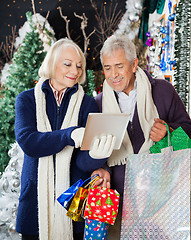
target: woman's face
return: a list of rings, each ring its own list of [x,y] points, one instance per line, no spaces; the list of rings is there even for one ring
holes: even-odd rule
[[[54,78],[51,78],[51,83],[54,88],[59,91],[66,88],[74,86],[78,81],[82,73],[82,64],[80,55],[77,52],[73,47],[62,47],[60,50],[60,55],[56,63],[55,71],[55,75]]]

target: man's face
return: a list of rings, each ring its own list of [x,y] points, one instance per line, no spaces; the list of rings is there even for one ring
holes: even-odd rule
[[[129,61],[126,58],[126,57],[125,53],[123,49],[118,49],[107,55],[108,54],[103,55],[103,67],[107,83],[116,91],[119,92],[125,92],[128,96],[130,91],[134,89],[135,74],[137,67],[138,63],[138,59],[135,59],[133,64],[131,65]]]

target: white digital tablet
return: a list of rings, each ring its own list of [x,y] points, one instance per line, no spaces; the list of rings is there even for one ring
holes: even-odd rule
[[[82,143],[81,150],[91,150],[92,145],[95,138],[99,138],[102,136],[110,134],[116,137],[115,147],[114,148],[115,150],[120,149],[120,147],[122,143],[129,120],[130,114],[120,113],[115,114],[113,113],[89,113],[87,121],[84,136]]]

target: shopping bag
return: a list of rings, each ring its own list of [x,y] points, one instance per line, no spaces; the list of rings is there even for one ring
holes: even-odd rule
[[[169,151],[167,147],[162,153],[154,154],[134,154],[129,157],[126,166],[123,202],[122,220],[121,235],[121,239],[147,239],[188,240],[190,235],[190,171],[191,149],[187,149],[175,151]]]
[[[171,145],[172,146],[174,151],[184,149],[191,148],[191,140],[189,137],[182,128],[183,127],[179,127],[170,133],[169,128],[167,124],[165,124],[167,128],[167,136],[162,139],[158,142],[157,142],[150,148],[150,152],[153,153],[161,153],[161,149],[165,148]]]
[[[68,210],[74,196],[79,188],[80,187],[83,185],[84,181],[81,179],[79,180],[64,192],[57,198],[57,200],[64,208]]]
[[[110,189],[98,186],[94,186],[96,187],[90,187],[90,189],[87,200],[83,217],[86,218],[108,223],[112,225],[115,223],[115,220],[117,216],[119,204],[119,197],[120,197],[119,193],[115,190]]]
[[[102,240],[106,240],[107,238],[108,227],[109,225],[110,224],[106,223],[100,221],[89,219],[86,218],[85,221],[84,238],[82,239],[87,240],[98,240],[98,239]]]
[[[75,195],[73,199],[66,215],[72,219],[72,220],[77,221],[84,221],[84,220],[81,215],[85,200],[86,200],[88,193],[89,190],[85,188],[81,187],[80,187]]]
[[[90,186],[92,186],[99,178],[100,177],[96,174],[86,180],[81,187],[79,187],[75,195],[74,196],[66,214],[69,217],[73,220],[76,221],[84,221],[84,220],[81,215],[82,215],[82,211],[85,206],[85,202],[87,198]],[[87,184],[85,183],[89,180],[90,180]]]

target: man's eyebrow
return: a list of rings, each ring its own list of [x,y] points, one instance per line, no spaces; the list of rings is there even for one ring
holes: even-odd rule
[[[115,66],[123,65],[123,63],[116,63]],[[112,65],[104,65],[104,67],[110,67]]]

